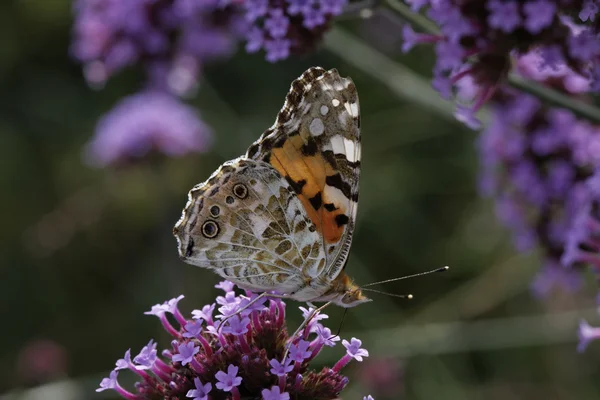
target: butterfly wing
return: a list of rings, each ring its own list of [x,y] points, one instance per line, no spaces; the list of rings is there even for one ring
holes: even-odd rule
[[[317,274],[325,265],[322,240],[315,225],[305,213],[303,205],[288,182],[271,165],[264,162],[240,158],[226,163],[205,182],[198,185],[189,192],[189,200],[178,223],[173,230],[178,242],[180,256],[186,263],[211,269],[220,275],[244,288],[255,291],[265,291],[276,290],[282,293],[293,293],[305,286],[306,274]]]
[[[284,104],[273,126],[264,133],[247,151],[246,158],[268,163],[286,179],[297,195],[304,209],[321,237],[326,260],[324,268],[320,270],[318,276],[331,280],[339,274],[345,265],[350,248],[357,210],[361,153],[359,104],[356,88],[351,79],[340,77],[335,69],[327,71],[316,67],[308,70],[293,82]]]

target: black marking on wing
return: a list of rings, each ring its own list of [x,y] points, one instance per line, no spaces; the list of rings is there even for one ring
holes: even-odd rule
[[[315,210],[319,210],[322,204],[322,197],[321,192],[318,192],[315,196],[309,199],[310,202],[312,206]]]

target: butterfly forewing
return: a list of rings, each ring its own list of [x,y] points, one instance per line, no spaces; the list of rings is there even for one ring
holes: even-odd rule
[[[323,273],[329,278],[334,278],[344,265],[350,247],[358,200],[358,189],[360,169],[360,118],[357,91],[352,81],[347,78],[341,78],[335,69],[328,71],[318,67],[310,69],[294,82],[274,125],[256,142],[248,149],[247,157],[268,162],[286,178],[297,194],[322,237],[327,261]]]

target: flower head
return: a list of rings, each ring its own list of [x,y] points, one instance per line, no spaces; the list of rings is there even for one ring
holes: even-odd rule
[[[159,317],[163,326],[173,338],[170,348],[159,353],[155,341],[150,341],[132,361],[129,351],[117,362],[117,366],[110,376],[102,381],[100,390],[112,389],[126,399],[185,398],[196,400],[206,400],[210,398],[257,398],[284,400],[294,398],[338,399],[349,379],[339,373],[341,368],[352,360],[361,358],[368,354],[354,337],[349,343],[346,353],[334,367],[315,370],[311,368],[311,361],[318,355],[327,340],[327,345],[334,346],[336,341],[331,336],[331,332],[319,323],[314,324],[312,332],[306,329],[293,339],[289,337],[285,325],[285,303],[279,299],[271,299],[267,308],[260,300],[248,308],[248,313],[239,312],[227,320],[222,328],[202,321],[210,321],[216,304],[211,304],[193,312],[194,318],[177,319],[179,297],[171,301],[156,305],[150,313]],[[256,299],[256,295],[247,292],[245,296],[237,296],[232,285],[224,283],[219,286],[230,295],[221,296],[220,303],[235,304]],[[123,370],[127,369],[141,378],[132,393],[118,385],[116,369]],[[289,356],[282,359],[289,345]],[[313,311],[305,309],[306,313]]]
[[[267,61],[274,62],[288,58],[290,54],[302,54],[312,50],[321,39],[333,18],[341,14],[343,7],[347,4],[347,0],[290,0],[286,1],[266,0],[250,0],[243,3],[242,12],[250,25],[246,32],[246,48],[248,52],[256,52],[264,48]]]
[[[416,1],[409,1],[415,10],[428,6],[427,14],[438,26],[441,33],[437,35],[417,33],[405,26],[402,50],[406,52],[419,43],[434,43],[437,58],[434,68],[434,86],[445,99],[451,94],[449,86],[454,86],[468,77],[474,81],[479,91],[472,95],[471,114],[462,106],[455,115],[461,121],[473,129],[478,129],[479,125],[473,117],[474,112],[491,99],[499,88],[503,87],[514,65],[512,58],[522,56],[538,48],[541,56],[540,63],[554,69],[567,62],[573,70],[592,79],[588,84],[591,90],[597,91],[600,86],[596,82],[600,53],[597,37],[600,33],[600,24],[579,24],[583,21],[594,20],[598,9],[598,2],[594,1],[508,0]],[[581,21],[573,21],[573,15],[579,15]]]
[[[99,166],[106,166],[112,164],[121,164],[137,160],[153,151],[161,152],[169,156],[180,156],[192,152],[203,152],[209,147],[212,135],[210,129],[200,120],[196,111],[168,94],[155,91],[145,91],[129,97],[123,100],[98,123],[95,136],[88,145],[86,156],[91,164]],[[151,312],[155,315],[176,306],[177,300],[172,304],[158,305],[154,306]]]
[[[196,86],[200,69],[203,64],[232,54],[240,31],[233,7],[221,7],[218,0],[196,2],[185,0],[162,1],[147,0],[113,1],[109,0],[77,0],[74,7],[75,18],[71,54],[84,65],[84,73],[89,83],[100,87],[113,75],[125,68],[143,63],[150,85],[179,95],[187,93]]]
[[[291,399],[289,394],[285,392],[281,393],[279,386],[274,386],[270,389],[265,389],[261,392],[263,400],[287,400]]]
[[[242,381],[241,377],[237,376],[238,372],[238,367],[231,364],[227,367],[227,372],[219,371],[215,374],[217,380],[216,387],[221,390],[228,392],[233,390],[234,387],[241,385]]]
[[[118,385],[117,380],[118,374],[118,370],[115,370],[111,371],[110,376],[106,378],[103,378],[98,389],[96,389],[96,392],[99,392],[110,389],[115,389]]]
[[[529,95],[510,89],[501,89],[491,101],[492,122],[483,132],[479,142],[479,151],[482,168],[480,186],[482,193],[495,199],[497,218],[512,231],[515,245],[519,251],[527,251],[539,244],[544,254],[543,266],[531,286],[536,295],[544,296],[556,289],[572,291],[581,286],[580,265],[590,262],[594,247],[586,247],[590,219],[587,215],[590,190],[587,181],[600,158],[595,150],[600,142],[600,128],[579,120],[567,110],[548,107]],[[554,68],[544,64],[539,50],[519,58],[516,62],[517,70],[524,76],[561,91],[568,95],[579,95],[589,88],[578,79],[586,79],[563,64],[557,64]]]
[[[353,337],[349,343],[347,340],[342,340],[342,344],[347,350],[347,354],[359,362],[363,360],[362,356],[363,357],[368,357],[369,355],[368,351],[362,348],[361,349],[362,341]]]
[[[203,385],[198,377],[195,377],[194,380],[195,389],[191,389],[187,392],[186,397],[191,398],[194,400],[208,400],[208,394],[212,389],[212,385],[210,382]]]
[[[190,341],[190,342],[178,345],[177,349],[178,353],[173,355],[172,360],[175,362],[179,362],[184,366],[192,361],[194,357],[200,350],[200,348]]]

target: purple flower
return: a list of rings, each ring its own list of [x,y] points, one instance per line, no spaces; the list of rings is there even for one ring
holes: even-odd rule
[[[406,0],[406,3],[408,3],[413,11],[419,11],[420,9],[428,4],[429,4],[430,0]]]
[[[135,357],[133,361],[138,364],[137,368],[145,370],[152,368],[157,358],[157,349],[156,351],[157,344],[151,339],[147,345],[143,347],[139,354]]]
[[[314,0],[286,0],[289,5],[287,11],[290,15],[294,16],[299,14],[303,14],[306,10],[308,10],[313,7],[312,6],[312,1]]]
[[[184,366],[191,362],[196,354],[200,351],[200,348],[192,342],[187,342],[189,343],[179,344],[177,348],[178,350],[178,354],[174,354],[172,358],[173,362],[180,362]]]
[[[272,368],[270,370],[271,373],[279,377],[285,376],[285,375],[293,370],[294,366],[291,359],[290,358],[286,358],[283,364],[281,363],[276,359],[271,359],[269,362]]]
[[[490,13],[488,20],[490,26],[501,30],[507,33],[511,32],[521,24],[521,19],[519,11],[519,3],[512,1],[507,2],[498,0],[492,0],[487,3],[487,7]]]
[[[245,17],[248,22],[253,22],[267,14],[269,5],[269,0],[247,0],[243,3],[245,8]]]
[[[164,303],[162,304],[157,304],[153,305],[150,311],[144,312],[145,315],[152,315],[160,317],[165,314],[168,310],[168,306]]]
[[[195,389],[191,389],[187,392],[186,397],[191,398],[194,400],[208,400],[208,394],[212,389],[212,385],[210,382],[203,385],[198,377],[195,377],[194,380]]]
[[[317,339],[325,345],[329,347],[334,347],[335,345],[340,339],[338,336],[333,336],[330,329],[320,324],[316,324],[313,330],[317,335]]]
[[[419,39],[420,35],[416,33],[413,29],[411,25],[405,24],[402,28],[403,39],[402,50],[403,53],[408,53],[416,44],[420,43]]]
[[[228,320],[228,325],[223,328],[223,332],[232,334],[236,336],[245,334],[249,331],[248,326],[250,323],[250,319],[247,317],[241,317],[237,314]]]
[[[112,370],[108,378],[103,378],[100,384],[100,387],[96,389],[96,392],[101,392],[108,389],[116,389],[118,385],[117,379],[118,375],[118,371],[114,370]]]
[[[123,358],[116,361],[116,365],[115,370],[118,370],[125,369],[129,368],[132,363],[130,353],[130,349],[128,349],[125,353],[124,357]]]
[[[265,41],[264,46],[266,53],[266,57],[267,61],[271,62],[275,62],[284,59],[288,57],[290,53],[291,41],[286,39],[280,39],[277,39]]]
[[[424,35],[415,33],[410,26],[403,26],[404,39],[402,50],[406,52],[419,43],[435,43],[436,62],[433,71],[433,85],[443,98],[451,98],[453,86],[462,84],[467,78],[476,83],[478,90],[473,101],[475,112],[491,99],[497,91],[505,89],[505,83],[515,64],[512,60],[534,52],[529,49],[536,49],[539,64],[531,70],[547,75],[556,74],[562,77],[566,68],[589,74],[589,80],[572,74],[564,79],[564,88],[573,92],[600,90],[600,46],[598,40],[600,28],[597,24],[575,25],[570,16],[580,14],[582,19],[591,19],[598,3],[562,1],[558,7],[557,2],[548,0],[531,0],[527,1],[507,0],[415,1],[408,2],[415,11],[427,6],[427,15],[439,26],[440,35]],[[467,108],[459,108],[455,116],[473,129],[479,129],[480,125]],[[523,29],[528,31],[528,35],[523,35]]]
[[[314,8],[311,8],[304,10],[303,15],[304,17],[303,26],[309,29],[313,29],[324,24],[326,20],[324,13],[321,9]]]
[[[183,337],[190,338],[196,337],[200,335],[203,329],[203,321],[200,319],[195,319],[195,320],[188,322],[184,327],[185,331],[187,331],[182,334]]]
[[[247,398],[285,399],[296,398],[313,398],[317,393],[319,398],[333,400],[341,397],[341,392],[348,383],[348,378],[340,374],[340,362],[332,368],[312,369],[310,364],[319,353],[324,345],[322,341],[330,338],[330,331],[319,323],[315,328],[318,337],[309,344],[309,338],[314,334],[305,329],[296,337],[289,356],[283,361],[283,354],[290,340],[285,323],[285,303],[279,299],[270,300],[270,307],[265,307],[260,301],[247,309],[248,315],[235,315],[222,330],[210,324],[203,324],[202,319],[210,319],[215,304],[205,306],[202,310],[194,310],[194,316],[201,319],[172,317],[167,315],[169,305],[176,314],[180,311],[176,307],[179,297],[171,301],[156,305],[151,313],[158,316],[167,331],[173,338],[169,349],[159,353],[155,342],[151,340],[134,360],[137,364],[132,363],[129,350],[117,363],[117,369],[127,368],[139,377],[134,393],[129,392],[118,385],[116,371],[103,381],[99,390],[113,389],[119,395],[129,400],[148,400],[158,398],[189,398],[195,400],[226,397],[234,399]],[[256,298],[256,294],[247,292],[247,296],[235,296],[231,285],[225,283],[220,285],[229,295],[222,296],[219,300],[227,304],[238,304],[237,298],[247,302]],[[342,357],[345,365],[354,358],[346,354]]]
[[[265,33],[261,28],[255,26],[250,29],[246,35],[247,42],[245,48],[248,53],[253,53],[259,51],[263,46],[265,38],[264,39]]]
[[[208,322],[208,321],[212,321],[212,316],[216,306],[213,302],[213,304],[206,305],[200,310],[193,310],[192,313],[194,319],[202,319]]]
[[[311,356],[311,351],[308,350],[310,343],[304,340],[299,340],[296,344],[292,344],[290,347],[289,356],[292,361],[300,363]]]
[[[526,16],[524,25],[531,33],[536,34],[551,24],[555,16],[556,10],[556,5],[547,0],[533,0],[526,2],[523,8]]]
[[[482,125],[480,120],[477,119],[472,108],[467,107],[462,105],[458,105],[455,114],[456,119],[466,125],[470,128],[474,130],[480,129]]]
[[[218,381],[216,384],[216,387],[221,390],[228,392],[232,391],[235,387],[239,386],[242,382],[242,378],[237,376],[238,372],[238,367],[230,364],[227,369],[227,373],[222,371],[218,371],[215,376]]]
[[[232,282],[224,280],[220,282],[216,285],[214,287],[222,290],[227,294],[234,291],[234,285]]]
[[[437,58],[436,67],[440,70],[452,70],[461,67],[463,63],[464,51],[460,45],[460,44],[452,42],[438,42],[435,47]]]
[[[252,53],[264,48],[267,61],[274,62],[288,58],[292,54],[303,54],[314,50],[315,46],[322,38],[332,18],[342,13],[343,7],[347,4],[347,0],[286,0],[278,2],[270,2],[266,0],[250,0],[244,2],[245,20],[249,22],[249,26],[245,29],[246,51]]]
[[[286,392],[281,393],[279,386],[274,386],[270,389],[265,389],[261,392],[263,400],[288,400],[290,399],[290,395]]]
[[[108,78],[126,67],[142,63],[151,86],[158,87],[179,95],[189,92],[196,85],[200,65],[214,60],[230,56],[234,49],[237,38],[236,19],[236,10],[233,6],[226,9],[219,7],[219,1],[192,2],[187,0],[178,0],[163,2],[151,0],[113,1],[79,0],[74,5],[74,23],[71,53],[83,64],[86,77],[91,85],[102,86]],[[183,66],[180,60],[191,60]],[[187,70],[182,74],[182,66]]]
[[[360,339],[352,338],[350,342],[343,340],[342,342],[343,346],[347,349],[347,354],[356,360],[360,362],[363,360],[363,357],[368,357],[370,353],[366,350],[361,348],[362,342]]]
[[[482,180],[490,190],[485,194],[495,198],[497,215],[500,221],[512,231],[515,244],[519,251],[526,251],[538,244],[543,255],[542,267],[531,285],[533,292],[539,296],[546,296],[556,289],[575,291],[581,286],[580,265],[590,265],[595,268],[600,267],[600,247],[596,247],[592,239],[600,229],[600,225],[589,211],[593,208],[594,196],[589,184],[593,181],[593,176],[588,180],[590,173],[599,162],[596,149],[600,131],[586,122],[579,121],[572,113],[544,105],[530,96],[504,87],[497,98],[491,99],[492,123],[482,133],[479,149],[481,159],[484,166]],[[573,70],[560,65],[550,68],[542,62],[538,51],[517,59],[516,63],[521,74],[542,84],[549,83],[569,94],[568,82],[570,78],[579,77]],[[585,90],[583,84],[579,90]]]
[[[192,152],[203,152],[209,147],[212,134],[210,130],[199,118],[195,110],[167,94],[154,91],[147,91],[129,97],[123,100],[98,123],[95,136],[87,147],[86,156],[90,163],[97,166],[106,166],[112,164],[120,164],[135,160],[147,155],[152,149],[170,156],[180,156]],[[165,310],[158,308],[153,312],[161,312],[169,309],[168,304]]]
[[[269,16],[265,21],[264,26],[265,28],[273,38],[280,38],[285,36],[287,32],[289,24],[289,18],[285,16],[283,9],[275,9],[270,11]]]
[[[584,22],[588,20],[591,22],[595,21],[596,14],[598,13],[598,4],[595,2],[598,0],[585,0],[582,8],[579,14],[579,18]]]
[[[583,319],[580,323],[578,332],[579,338],[579,342],[577,347],[577,351],[582,352],[586,349],[590,342],[597,339],[600,339],[600,328],[596,328],[591,326]]]

